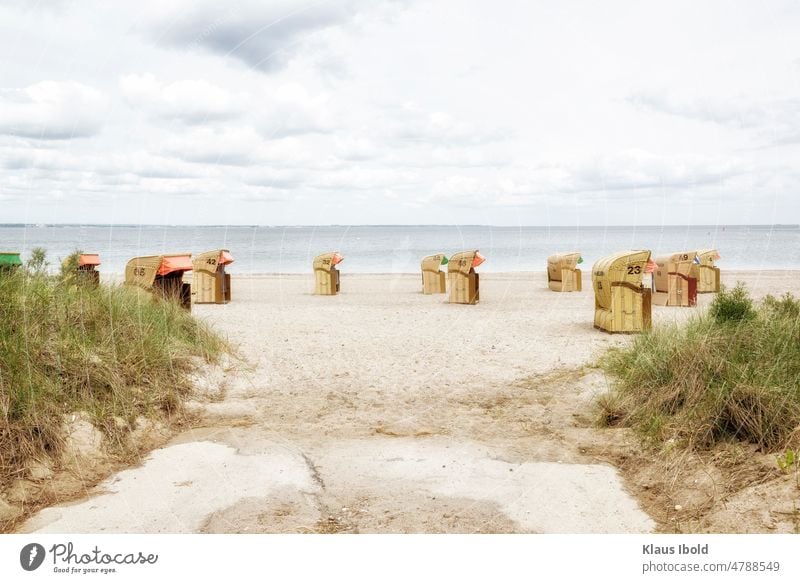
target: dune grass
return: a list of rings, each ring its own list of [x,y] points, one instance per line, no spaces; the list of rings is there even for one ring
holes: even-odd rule
[[[200,359],[211,362],[227,348],[225,342],[174,302],[153,299],[148,295],[124,286],[90,285],[70,275],[74,271],[66,270],[60,277],[50,277],[35,265],[0,274],[0,486],[10,480],[30,458],[56,457],[63,442],[62,425],[63,414],[86,410],[100,429],[111,430],[117,417],[129,422],[139,416],[175,410],[189,389],[188,374]]]
[[[672,439],[694,449],[708,448],[721,441],[734,439],[756,444],[764,451],[777,451],[797,444],[800,439],[800,301],[788,293],[780,298],[768,296],[756,306],[743,286],[739,285],[718,294],[707,313],[692,320],[685,326],[660,327],[636,337],[629,347],[609,351],[601,360],[601,365],[615,380],[614,389],[600,400],[603,421],[608,424],[624,424],[635,428],[647,439],[659,443]]]

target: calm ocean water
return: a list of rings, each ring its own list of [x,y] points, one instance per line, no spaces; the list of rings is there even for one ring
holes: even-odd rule
[[[103,272],[122,273],[127,260],[138,255],[183,252],[197,253],[216,248],[229,248],[236,261],[228,270],[234,274],[287,273],[309,273],[314,255],[336,249],[346,257],[341,271],[355,273],[416,273],[422,256],[439,252],[450,254],[467,249],[479,249],[488,260],[479,269],[484,272],[544,271],[547,256],[555,252],[575,250],[582,252],[587,268],[604,255],[623,249],[651,249],[654,255],[687,249],[715,247],[721,253],[720,267],[732,269],[800,269],[800,226],[790,226],[540,227],[452,226],[328,226],[324,227],[132,226],[0,226],[0,251],[21,251],[25,260],[33,247],[45,247],[52,265],[75,249],[100,253]]]

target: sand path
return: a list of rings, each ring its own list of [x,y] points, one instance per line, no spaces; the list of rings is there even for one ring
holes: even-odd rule
[[[204,426],[180,435],[145,458],[139,466],[114,475],[97,486],[90,497],[76,503],[44,509],[22,526],[21,532],[647,532],[656,526],[628,493],[615,469],[582,452],[606,443],[610,448],[619,432],[599,429],[592,425],[591,401],[607,385],[604,376],[587,366],[606,348],[628,342],[628,337],[603,334],[592,329],[592,292],[561,294],[546,290],[542,274],[484,275],[481,284],[482,302],[475,306],[448,305],[443,296],[422,296],[417,275],[344,275],[339,297],[313,297],[308,276],[270,276],[234,279],[234,302],[224,306],[196,306],[194,310],[237,344],[245,361],[202,382],[212,393],[223,387],[226,396],[217,402],[201,398],[189,405],[202,413]],[[784,272],[726,273],[727,282],[744,279],[758,297],[785,280]],[[654,307],[654,324],[691,317],[692,310]]]

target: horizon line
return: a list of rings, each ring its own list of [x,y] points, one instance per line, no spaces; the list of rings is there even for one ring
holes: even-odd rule
[[[512,225],[480,224],[440,224],[436,223],[422,224],[373,224],[369,223],[353,224],[334,223],[330,224],[219,224],[208,223],[186,224],[150,223],[51,223],[41,222],[39,223],[0,223],[0,227],[26,227],[36,228],[65,226],[70,227],[168,227],[172,228],[189,227],[260,228],[307,228],[330,227],[477,227],[500,228],[579,228],[638,227],[673,227],[690,228],[709,227],[714,228],[725,227],[787,227],[800,228],[800,223],[742,223],[720,224],[590,224]]]

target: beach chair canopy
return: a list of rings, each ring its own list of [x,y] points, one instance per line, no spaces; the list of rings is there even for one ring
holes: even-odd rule
[[[611,287],[618,285],[640,289],[643,276],[648,268],[651,252],[647,250],[629,250],[616,253],[600,259],[595,263],[592,269],[592,278],[596,301],[597,305],[604,309],[610,309],[611,303]]]
[[[576,269],[578,264],[583,262],[580,252],[567,252],[554,254],[548,257],[548,275],[550,280],[561,281],[561,271],[564,269],[568,269],[572,270]]]
[[[477,267],[485,261],[485,257],[480,254],[478,250],[472,251],[465,251],[454,254],[449,260],[447,264],[448,268],[448,272],[460,272],[464,274],[468,274],[472,268]]]
[[[448,259],[444,254],[440,253],[440,254],[431,255],[423,258],[421,262],[421,267],[422,271],[429,271],[438,272],[441,265],[445,265],[448,264]]]
[[[79,257],[79,267],[97,266],[101,265],[100,259],[98,254],[92,254],[82,253]]]
[[[659,265],[670,262],[675,263],[694,262],[697,252],[692,250],[693,251],[685,251],[659,255],[654,260]]]
[[[126,283],[139,285],[146,288],[151,288],[155,280],[156,276],[165,276],[177,272],[191,271],[193,267],[191,258],[191,254],[158,255],[137,257],[132,259],[126,264],[125,275],[125,279]]]
[[[158,270],[157,275],[163,276],[178,271],[191,271],[193,268],[192,262],[190,254],[178,254],[174,255],[166,255],[161,257],[161,262]]]
[[[314,270],[330,271],[333,267],[344,260],[344,258],[338,251],[320,254],[314,259],[313,266]]]
[[[0,266],[21,266],[22,264],[19,252],[0,252]]]
[[[215,272],[218,267],[228,265],[234,261],[233,257],[227,249],[219,249],[195,255],[192,261],[194,271],[206,271]]]
[[[692,266],[696,264],[696,259],[697,255],[695,251],[684,251],[661,255],[657,256],[654,260],[659,270],[663,271],[664,269],[675,272],[682,275],[688,276],[691,272]]]
[[[696,251],[697,260],[697,264],[708,266],[714,266],[714,261],[718,260],[720,259],[720,255],[716,249],[704,249]]]

